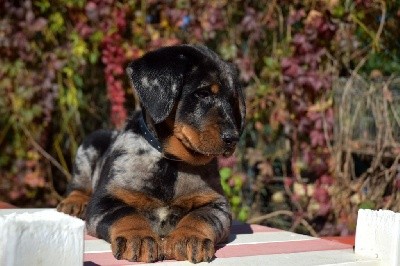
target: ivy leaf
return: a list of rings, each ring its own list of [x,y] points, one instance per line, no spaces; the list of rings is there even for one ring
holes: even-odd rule
[[[375,207],[375,203],[373,201],[369,200],[367,200],[363,201],[361,204],[360,202],[359,208],[362,209],[374,209]]]
[[[231,177],[232,173],[232,169],[227,167],[222,167],[219,171],[220,176],[223,181],[225,181]]]

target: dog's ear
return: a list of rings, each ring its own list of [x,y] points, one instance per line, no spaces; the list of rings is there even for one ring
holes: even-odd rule
[[[238,95],[239,107],[241,120],[240,121],[240,133],[242,133],[244,129],[245,125],[246,111],[245,96],[242,87],[241,85],[237,87]]]
[[[184,79],[184,75],[188,65],[189,60],[184,54],[182,47],[176,46],[163,48],[146,54],[142,57],[130,63],[126,70],[133,86],[136,90],[143,106],[149,113],[155,123],[159,123],[165,120],[171,112],[176,101],[180,94]]]
[[[234,64],[230,63],[229,65],[231,69],[231,72],[235,81],[233,82],[236,93],[238,97],[237,98],[237,103],[239,111],[237,114],[237,120],[239,121],[240,125],[240,135],[243,131],[245,126],[246,110],[246,102],[245,95],[243,89],[244,85],[240,82],[238,76],[239,78],[240,73],[239,68]]]

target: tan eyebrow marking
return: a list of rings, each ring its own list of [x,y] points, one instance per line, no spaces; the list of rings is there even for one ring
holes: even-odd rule
[[[213,94],[217,94],[218,93],[220,89],[219,85],[215,84],[214,84],[212,85],[211,86],[211,91]]]

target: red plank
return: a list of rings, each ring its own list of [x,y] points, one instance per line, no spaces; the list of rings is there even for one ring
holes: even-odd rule
[[[12,209],[17,207],[13,205],[6,202],[0,201],[0,209]]]
[[[323,239],[333,241],[339,242],[345,244],[351,245],[354,246],[355,244],[355,237],[354,235],[352,236],[342,236],[324,237],[320,237]]]
[[[299,241],[279,242],[265,243],[253,244],[231,245],[225,246],[216,251],[216,257],[219,258],[240,257],[261,255],[282,254],[305,252],[317,251],[334,250],[351,249],[353,247],[351,246],[331,241],[319,239],[313,240]]]
[[[224,246],[216,251],[216,258],[244,257],[261,255],[284,254],[317,251],[351,249],[352,246],[331,241],[316,239],[315,240],[280,242],[253,244],[232,245]],[[93,253],[84,255],[84,259],[85,263],[94,263],[104,265],[118,265],[135,264],[123,260],[119,261],[114,258],[111,252],[105,252],[103,253]]]

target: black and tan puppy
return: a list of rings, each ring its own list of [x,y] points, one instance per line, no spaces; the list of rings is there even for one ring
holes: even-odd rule
[[[222,155],[230,155],[234,149],[244,125],[245,107],[243,95],[238,80],[238,74],[234,67],[203,46],[182,45],[167,47],[148,53],[128,66],[127,72],[139,96],[143,110],[132,115],[121,132],[98,131],[89,136],[78,149],[74,166],[73,179],[68,197],[60,203],[57,210],[86,219],[88,232],[111,243],[112,251],[117,259],[150,262],[162,259],[188,260],[193,262],[210,261],[214,254],[214,245],[228,237],[231,221],[229,204],[222,191],[215,157]]]

